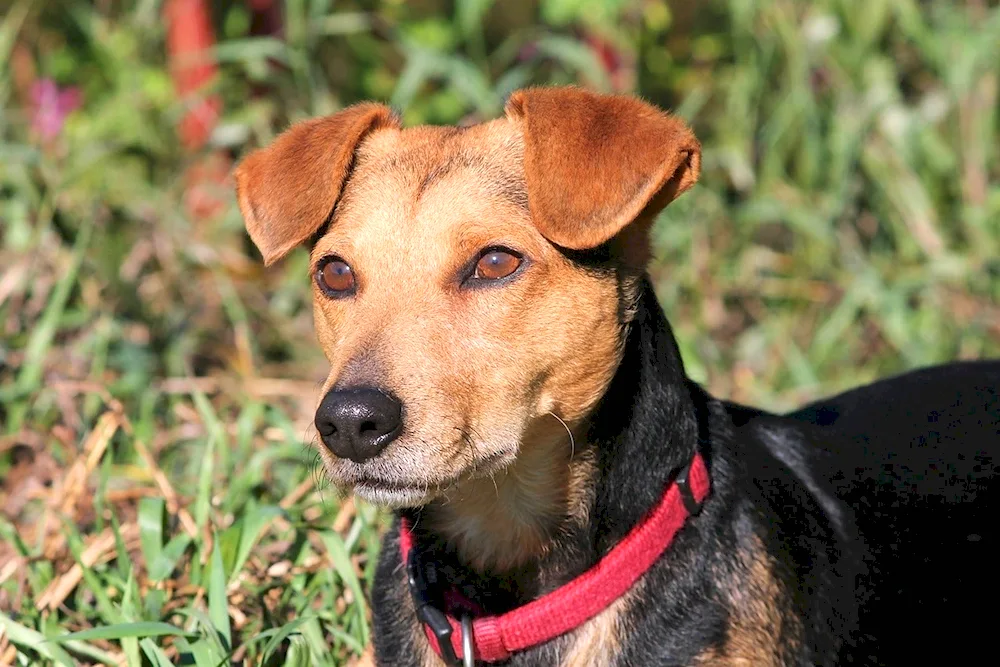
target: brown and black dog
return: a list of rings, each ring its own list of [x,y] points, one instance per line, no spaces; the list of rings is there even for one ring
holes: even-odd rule
[[[237,168],[238,199],[251,237],[269,265],[306,241],[311,245],[316,329],[331,368],[316,417],[326,472],[335,483],[397,512],[397,527],[385,538],[373,594],[376,658],[381,665],[440,665],[417,612],[423,602],[454,615],[503,615],[560,588],[597,564],[647,516],[697,451],[707,463],[712,491],[649,570],[602,611],[550,640],[511,652],[510,665],[759,665],[922,664],[933,655],[964,656],[986,641],[996,615],[977,609],[997,593],[995,489],[988,487],[1000,438],[1000,362],[961,363],[875,383],[782,417],[717,400],[686,378],[676,343],[645,275],[649,229],[659,210],[694,184],[699,175],[700,145],[682,122],[634,98],[598,95],[574,88],[534,88],[512,94],[504,118],[471,127],[402,127],[381,104],[360,104],[328,117],[297,124]],[[413,597],[399,543],[402,521],[421,565],[433,567],[423,598]]]

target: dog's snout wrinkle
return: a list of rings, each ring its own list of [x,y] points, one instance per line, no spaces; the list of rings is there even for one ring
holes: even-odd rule
[[[367,386],[329,391],[317,410],[315,423],[323,443],[335,456],[361,463],[376,457],[402,431],[402,406],[398,400],[382,391]]]

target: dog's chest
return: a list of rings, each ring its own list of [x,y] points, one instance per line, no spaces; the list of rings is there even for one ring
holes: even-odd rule
[[[564,667],[585,667],[601,664],[612,664],[612,657],[619,652],[621,635],[620,628],[620,620],[632,594],[627,594],[575,631],[570,637],[559,663]]]

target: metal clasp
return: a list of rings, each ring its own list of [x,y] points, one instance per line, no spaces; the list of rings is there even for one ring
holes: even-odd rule
[[[462,631],[463,661],[463,667],[475,667],[475,655],[473,631],[473,622],[471,617],[467,614],[462,617],[461,627]]]

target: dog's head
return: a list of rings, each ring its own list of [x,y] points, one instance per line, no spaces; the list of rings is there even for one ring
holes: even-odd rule
[[[606,390],[620,360],[624,334],[647,257],[646,231],[658,211],[697,180],[700,145],[681,122],[634,98],[596,95],[576,88],[539,88],[519,91],[509,99],[504,118],[468,128],[428,127],[401,129],[388,108],[368,103],[292,127],[270,146],[249,156],[236,171],[239,203],[250,234],[268,265],[302,242],[311,241],[315,325],[331,369],[316,416],[326,469],[333,480],[380,504],[422,505],[456,484],[503,470],[554,429],[566,441],[566,431],[580,428]]]

